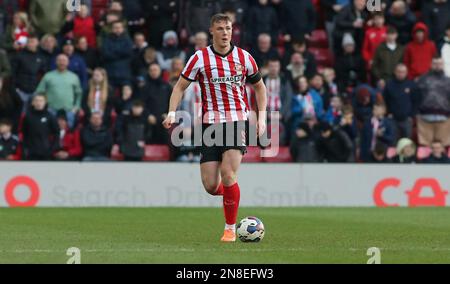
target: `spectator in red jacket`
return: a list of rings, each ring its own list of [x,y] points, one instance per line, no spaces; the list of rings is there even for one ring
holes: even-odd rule
[[[364,59],[368,64],[369,69],[371,67],[374,55],[376,50],[378,46],[386,40],[387,31],[387,27],[385,25],[385,21],[384,14],[381,12],[374,14],[372,20],[373,26],[367,29],[365,35],[363,46],[362,54]]]
[[[409,79],[414,79],[421,75],[425,74],[430,70],[433,57],[437,54],[437,49],[433,41],[429,40],[429,32],[427,27],[424,23],[420,22],[414,26],[413,31],[413,41],[407,44],[404,57],[404,62],[408,68],[409,72]]]
[[[53,155],[56,160],[77,160],[81,157],[82,149],[80,139],[80,134],[79,129],[71,130],[68,125],[66,112],[63,110],[57,111],[57,121],[59,132],[58,140],[55,144],[56,147]]]
[[[95,24],[94,20],[90,15],[88,6],[84,4],[80,5],[80,9],[75,17],[69,13],[66,17],[66,24],[62,27],[62,32],[65,33],[72,31],[74,37],[78,38],[82,37],[86,37],[88,44],[89,48],[96,48],[96,37]]]

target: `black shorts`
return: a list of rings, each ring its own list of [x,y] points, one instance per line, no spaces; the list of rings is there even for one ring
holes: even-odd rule
[[[249,142],[249,125],[248,121],[236,121],[234,122],[230,122],[215,124],[202,124],[202,139],[200,149],[201,158],[200,163],[215,161],[221,162],[223,153],[233,149],[240,150],[243,155],[247,152],[246,147]],[[212,141],[207,138],[211,137]]]

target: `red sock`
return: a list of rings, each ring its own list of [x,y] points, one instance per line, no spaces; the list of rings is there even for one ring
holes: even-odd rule
[[[211,195],[218,196],[223,196],[224,191],[224,187],[222,183],[220,183],[215,193]]]
[[[240,198],[240,189],[237,183],[236,183],[229,187],[225,186],[223,188],[223,202],[224,212],[226,223],[226,224],[231,225],[235,224],[236,222],[239,204]]]

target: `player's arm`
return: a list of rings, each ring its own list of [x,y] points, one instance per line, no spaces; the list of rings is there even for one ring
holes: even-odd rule
[[[267,105],[266,88],[262,78],[255,83],[253,85],[255,92],[255,96],[257,104],[258,112],[257,133],[259,137],[265,132],[266,128],[266,117],[267,117],[266,113]]]
[[[177,82],[174,87],[170,98],[168,114],[166,118],[163,122],[163,126],[168,129],[170,128],[175,121],[175,113],[183,97],[185,91],[189,86],[191,82],[183,77],[184,76],[180,76],[179,80]]]

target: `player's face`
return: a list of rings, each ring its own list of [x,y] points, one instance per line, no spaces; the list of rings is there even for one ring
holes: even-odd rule
[[[214,25],[210,28],[210,32],[213,38],[214,43],[219,46],[223,48],[225,48],[230,45],[232,34],[232,26],[231,22],[225,21],[221,21],[213,24]]]

